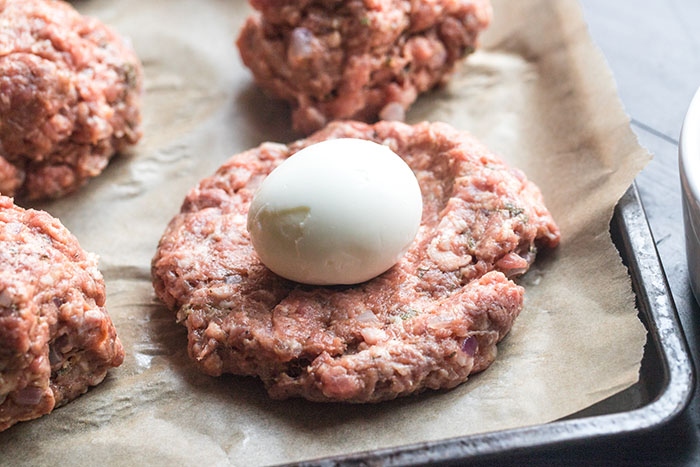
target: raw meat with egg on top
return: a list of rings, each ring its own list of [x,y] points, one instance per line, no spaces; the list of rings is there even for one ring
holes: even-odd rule
[[[486,369],[496,357],[497,343],[505,337],[522,308],[524,289],[511,281],[530,267],[539,248],[556,248],[561,237],[537,187],[469,135],[442,123],[423,123],[412,126],[396,122],[381,122],[373,125],[357,122],[336,122],[308,138],[288,145],[267,143],[233,157],[214,174],[189,191],[180,212],[168,225],[151,265],[156,293],[188,330],[188,353],[202,371],[215,377],[227,373],[260,377],[272,398],[303,397],[315,401],[376,402],[432,389],[451,388],[465,381],[470,374]],[[307,286],[284,279],[267,270],[256,255],[245,224],[252,196],[264,178],[288,157],[311,144],[335,138],[361,138],[388,146],[410,166],[419,181],[423,198],[423,215],[419,232],[406,254],[388,271],[364,283],[350,286]]]

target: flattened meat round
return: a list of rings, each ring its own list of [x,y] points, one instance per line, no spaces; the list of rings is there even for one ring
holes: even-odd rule
[[[140,98],[142,83],[141,64],[131,48],[114,32],[96,19],[83,17],[67,2],[47,0],[0,0],[0,193],[9,196],[19,196],[31,199],[60,197],[75,190],[103,170],[114,154],[140,138]]]
[[[451,388],[466,380],[469,374],[485,369],[496,357],[496,344],[508,333],[523,304],[523,289],[507,278],[524,273],[535,258],[536,246],[555,247],[559,241],[559,231],[543,202],[539,189],[519,171],[508,166],[470,136],[441,123],[410,125],[383,121],[372,126],[356,122],[340,122],[289,146],[269,143],[235,156],[187,195],[180,214],[171,220],[151,265],[156,293],[188,328],[189,353],[203,372],[214,376],[226,373],[260,376],[272,398],[299,396],[318,401],[373,402],[406,395],[428,389]],[[408,163],[420,182],[424,205],[421,229],[409,251],[393,268],[372,280],[355,286],[315,287],[290,282],[269,271],[256,256],[246,228],[246,216],[252,196],[266,175],[292,154],[309,145],[326,139],[363,138],[388,146]]]
[[[489,0],[302,0],[249,0],[260,13],[247,19],[237,42],[243,62],[250,68],[258,84],[276,97],[289,101],[293,108],[293,125],[298,132],[309,133],[336,119],[374,120],[378,117],[385,120],[403,120],[405,112],[420,94],[448,80],[459,60],[475,49],[478,36],[490,23],[492,12]]]
[[[56,219],[43,211],[25,210],[14,205],[10,198],[0,196],[0,432],[18,422],[39,417],[75,398],[103,380],[109,367],[116,367],[122,363],[124,352],[105,308],[105,290],[103,278],[97,267],[97,257],[81,249],[75,237]]]

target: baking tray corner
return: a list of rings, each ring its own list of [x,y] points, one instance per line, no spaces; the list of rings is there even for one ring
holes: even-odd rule
[[[640,317],[648,332],[644,355],[640,372],[640,381],[632,387],[587,409],[551,423],[350,454],[302,462],[295,465],[308,466],[398,465],[445,464],[488,459],[503,455],[523,454],[567,444],[572,445],[593,439],[612,438],[628,434],[652,431],[668,423],[684,411],[690,401],[695,387],[695,373],[685,338],[637,189],[633,182],[616,206],[610,225],[610,233],[623,261],[629,271]],[[631,400],[638,405],[629,406]]]

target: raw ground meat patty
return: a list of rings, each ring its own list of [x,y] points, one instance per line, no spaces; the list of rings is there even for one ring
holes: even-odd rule
[[[122,363],[124,352],[105,308],[105,289],[103,279],[97,268],[97,257],[81,249],[75,237],[56,219],[43,211],[25,210],[14,205],[10,198],[0,196],[0,432],[20,421],[37,418],[75,398],[103,380],[109,367],[116,367]]]
[[[490,24],[492,12],[489,0],[302,0],[250,0],[251,5],[261,12],[247,20],[237,42],[243,61],[251,70],[258,84],[275,96],[291,102],[293,109],[293,124],[295,129],[306,134],[319,129],[329,121],[337,119],[373,120],[378,117],[385,120],[403,120],[405,110],[415,101],[418,95],[448,80],[459,59],[472,52],[477,44],[477,35]]]
[[[98,20],[83,17],[65,2],[48,0],[0,0],[0,194],[34,199],[59,197],[73,191],[101,172],[114,154],[140,138],[140,100],[142,74],[140,62],[130,47],[118,36]]]
[[[496,356],[496,343],[506,335],[523,305],[523,289],[507,278],[524,273],[535,258],[536,245],[555,247],[559,241],[559,230],[544,205],[540,191],[517,170],[511,169],[473,138],[442,123],[410,125],[384,121],[373,126],[356,122],[334,123],[309,138],[287,146],[269,143],[235,156],[187,195],[180,213],[169,223],[151,267],[157,294],[188,328],[189,354],[205,373],[216,376],[225,373],[260,376],[273,399],[299,396],[318,401],[375,402],[430,389],[451,388],[466,380],[469,374],[485,369]],[[309,145],[331,138],[362,138],[387,145],[407,162],[419,179],[424,205],[421,227],[410,249],[392,269],[367,282],[353,286],[314,287],[294,283],[273,274],[258,260],[246,228],[246,216],[252,196],[266,175],[292,154]]]

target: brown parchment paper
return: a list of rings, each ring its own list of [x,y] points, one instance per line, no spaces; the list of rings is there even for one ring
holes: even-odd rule
[[[423,96],[408,114],[409,121],[442,120],[474,134],[537,182],[562,230],[563,242],[557,250],[542,254],[521,283],[526,286],[526,306],[508,337],[499,345],[499,356],[492,367],[452,391],[429,393],[377,405],[353,406],[270,400],[257,379],[229,376],[213,378],[200,374],[186,356],[186,332],[155,298],[150,281],[150,261],[166,224],[178,210],[187,190],[234,154],[265,141],[293,141],[286,105],[266,99],[253,85],[234,48],[234,37],[250,9],[243,0],[87,0],[75,3],[82,12],[97,16],[131,38],[146,68],[145,137],[135,149],[112,162],[105,173],[72,197],[38,206],[59,217],[86,249],[99,254],[108,292],[107,305],[126,350],[125,364],[110,372],[105,382],[70,404],[39,420],[21,423],[0,435],[0,465],[244,465],[279,463],[543,423],[571,414],[636,383],[646,332],[636,316],[629,279],[609,238],[608,225],[613,206],[650,157],[637,143],[619,101],[610,72],[588,35],[579,6],[572,0],[495,1],[495,22],[484,38],[484,48],[472,56],[446,88]]]

